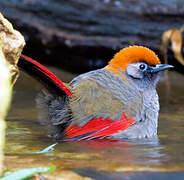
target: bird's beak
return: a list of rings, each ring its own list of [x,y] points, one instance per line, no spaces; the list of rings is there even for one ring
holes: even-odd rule
[[[167,64],[157,64],[155,67],[151,66],[150,67],[148,71],[152,73],[154,73],[168,69],[173,68],[174,68],[174,66]]]

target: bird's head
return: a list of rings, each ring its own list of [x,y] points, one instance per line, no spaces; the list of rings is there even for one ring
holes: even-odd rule
[[[141,46],[130,46],[128,47],[123,49],[114,55],[113,59],[111,59],[108,66],[106,66],[106,69],[118,75],[121,75],[121,73],[125,74],[127,78],[135,83],[138,87],[138,88],[143,89],[151,87],[155,87],[156,83],[158,82],[159,76],[159,72],[170,68],[173,68],[173,66],[166,64],[161,64],[159,59],[157,55],[151,50],[145,47]]]

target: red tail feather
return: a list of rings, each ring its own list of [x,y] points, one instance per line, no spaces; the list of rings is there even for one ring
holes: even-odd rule
[[[40,73],[36,76],[42,76],[42,81],[46,84],[47,81],[47,84],[49,79],[51,83],[52,81],[52,85],[53,84],[58,88],[64,92],[69,96],[71,97],[72,95],[71,91],[65,86],[63,82],[50,71],[45,67],[36,61],[29,57],[24,55],[21,55],[21,58],[26,61],[30,63],[29,64],[25,64],[21,62],[23,60],[19,60],[18,66],[24,69],[26,72],[29,71],[28,73],[32,74],[36,72],[33,70],[36,70]],[[39,79],[39,77],[36,78]],[[34,74],[33,76],[35,76]],[[44,78],[43,76],[44,74]]]

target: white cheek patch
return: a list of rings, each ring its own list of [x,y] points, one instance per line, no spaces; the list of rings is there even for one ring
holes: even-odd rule
[[[127,70],[126,70],[128,75],[134,77],[132,78],[142,79],[143,77],[143,73],[139,71],[138,66],[137,68],[137,64],[131,64],[127,66]]]

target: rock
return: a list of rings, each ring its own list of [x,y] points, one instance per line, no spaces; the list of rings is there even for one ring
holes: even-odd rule
[[[8,20],[4,18],[2,14],[0,12],[0,47],[2,51],[2,55],[6,60],[8,64],[10,71],[11,75],[13,76],[18,72],[17,65],[18,60],[22,52],[25,42],[24,38],[18,31],[14,30],[12,25]]]
[[[183,22],[184,8],[182,0],[162,0],[158,1],[150,0],[141,1],[133,0],[128,1],[124,0],[119,1],[117,0],[56,0],[0,0],[0,9],[26,37],[27,45],[24,52],[28,55],[36,58],[46,63],[59,65],[59,66],[67,68],[73,71],[86,71],[104,66],[107,62],[119,48],[132,44],[144,45],[158,52],[160,46],[162,33],[169,29],[176,28],[180,28]]]
[[[59,172],[55,173],[52,173],[52,175],[48,174],[49,175],[45,175],[46,178],[54,180],[94,180],[94,179],[87,177],[83,177],[76,173],[72,171],[68,170],[62,170],[58,173]]]

